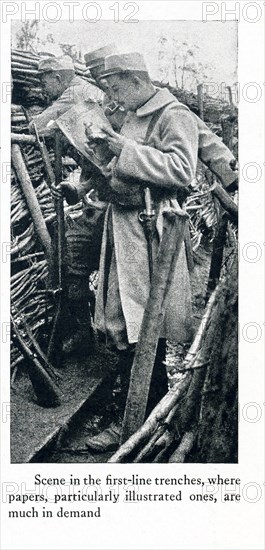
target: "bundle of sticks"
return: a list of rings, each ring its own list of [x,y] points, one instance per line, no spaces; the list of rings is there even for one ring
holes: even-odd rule
[[[38,75],[38,64],[40,57],[36,53],[26,51],[12,50],[11,55],[11,68],[13,80],[14,83],[17,83],[23,86],[27,86],[40,87],[40,83]]]
[[[212,124],[219,130],[220,128],[220,120],[221,116],[229,116],[233,111],[234,113],[235,105],[231,106],[230,100],[232,92],[230,88],[224,88],[222,91],[222,95],[220,98],[220,90],[213,90],[215,97],[209,95],[205,93],[203,100],[204,110],[204,118],[205,122]],[[156,81],[155,80],[155,85],[162,87],[166,87],[170,90],[172,94],[176,96],[179,101],[185,104],[194,112],[200,115],[198,103],[198,95],[191,91],[181,88],[175,88],[167,84],[162,84]],[[205,86],[207,92],[207,85],[206,87]]]
[[[12,121],[12,141],[16,146],[19,155],[18,159],[13,158],[13,145],[12,149],[11,196],[11,305],[11,310],[14,321],[20,326],[20,317],[23,316],[34,336],[39,341],[48,337],[49,327],[52,318],[54,306],[46,292],[48,276],[48,267],[44,248],[35,227],[29,207],[23,191],[23,183],[16,170],[19,169],[28,174],[32,192],[39,206],[39,215],[48,236],[52,234],[56,215],[53,201],[50,189],[46,180],[43,161],[34,136],[30,136],[28,132],[28,124],[22,107],[18,105],[12,105],[11,109]],[[11,345],[11,366],[16,368],[23,358],[21,352],[17,346]],[[65,205],[65,213],[67,217],[78,215],[82,212],[82,203],[72,206]],[[73,167],[68,162],[64,169],[65,178],[72,171]],[[54,162],[54,151],[50,144],[48,150],[52,166]],[[26,344],[31,348],[31,344],[26,334],[25,339]]]
[[[25,198],[21,190],[20,184],[13,171],[11,189],[11,265],[11,299],[17,309],[11,312],[16,320],[18,312],[25,317],[36,339],[41,338],[42,328],[45,328],[45,335],[49,330],[49,326],[53,313],[53,304],[45,292],[48,278],[48,267],[42,245],[38,239]],[[35,175],[36,179],[32,178],[32,182],[38,182],[34,189],[47,230],[50,234],[53,230],[53,226],[56,216],[50,190],[43,176],[30,165],[27,170]],[[17,347],[11,346],[11,363],[12,367],[16,366],[23,358]],[[79,215],[83,206],[79,203],[74,206],[65,206],[65,216]]]

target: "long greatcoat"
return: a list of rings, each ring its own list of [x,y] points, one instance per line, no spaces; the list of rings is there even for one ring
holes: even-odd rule
[[[158,91],[151,99],[134,113],[128,113],[120,133],[128,138],[116,163],[111,182],[111,186],[117,198],[108,208],[106,215],[101,254],[98,289],[96,302],[95,325],[102,332],[110,335],[119,348],[121,334],[125,331],[128,343],[132,344],[137,342],[138,336],[149,291],[149,276],[147,246],[143,228],[138,219],[141,198],[143,188],[148,185],[156,199],[157,216],[156,227],[157,231],[153,245],[156,256],[163,229],[163,210],[177,207],[176,197],[179,189],[187,186],[195,176],[198,148],[198,125],[187,107],[179,103],[167,89]],[[183,245],[176,267],[170,291],[168,305],[164,320],[161,336],[175,342],[189,341],[192,335],[191,314],[191,298],[188,269]],[[106,280],[106,259],[110,232],[113,248],[111,262]],[[160,114],[146,142],[146,135],[151,119],[160,110]]]

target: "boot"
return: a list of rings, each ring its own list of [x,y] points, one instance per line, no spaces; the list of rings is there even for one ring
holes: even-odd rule
[[[76,322],[76,327],[74,333],[66,339],[64,340],[62,348],[64,354],[69,355],[74,353],[79,356],[90,355],[94,353],[95,349],[95,337],[94,332],[91,326],[86,323],[81,323],[78,319]]]
[[[117,423],[112,422],[108,428],[96,436],[91,437],[86,440],[86,446],[90,449],[99,452],[104,452],[117,450],[120,444],[120,440],[122,429],[122,424],[127,398],[130,380],[130,375],[134,357],[134,348],[130,348],[124,352],[120,352],[119,368],[122,390],[120,400],[120,419]],[[145,418],[146,419],[154,408],[168,391],[168,381],[166,369],[164,362],[166,354],[166,340],[160,338],[159,342],[151,381],[149,394]]]
[[[117,398],[118,416],[115,422],[111,422],[110,426],[97,435],[87,438],[85,444],[88,448],[97,452],[103,452],[114,451],[118,449],[120,442],[122,428],[122,424],[126,402],[130,379],[130,374],[134,356],[134,351],[129,348],[128,350],[118,352],[119,354],[117,369],[118,376],[120,377],[120,381],[121,391]]]
[[[122,426],[113,422],[112,422],[109,427],[102,432],[95,436],[88,438],[85,443],[86,447],[93,451],[102,453],[110,451],[114,451],[118,449],[120,441],[121,433]]]
[[[63,352],[67,355],[75,353],[80,356],[93,354],[95,347],[95,337],[93,329],[91,325],[91,317],[89,303],[86,298],[77,300],[73,299],[68,299],[69,317],[68,335],[64,341],[62,347]]]

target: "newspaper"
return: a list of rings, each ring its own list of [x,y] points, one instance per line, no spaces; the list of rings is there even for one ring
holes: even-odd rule
[[[101,167],[106,166],[111,159],[112,155],[109,150],[107,143],[103,138],[102,131],[103,128],[110,129],[112,128],[100,105],[93,102],[80,103],[72,107],[55,121],[57,125],[72,145],[87,159],[100,169]],[[97,136],[93,145],[88,143],[86,132],[88,126],[93,132],[94,136]]]

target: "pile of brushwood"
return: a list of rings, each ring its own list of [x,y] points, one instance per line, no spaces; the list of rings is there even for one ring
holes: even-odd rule
[[[47,338],[53,311],[53,303],[46,292],[48,277],[48,268],[47,257],[51,248],[51,240],[54,233],[54,227],[56,220],[55,209],[50,189],[45,177],[42,158],[35,141],[30,141],[31,137],[19,132],[11,147],[12,162],[11,185],[11,310],[14,320],[21,326],[21,316],[23,315],[34,335],[41,341]],[[12,134],[15,127],[17,133],[20,123],[25,133],[26,120],[20,107],[12,105]],[[23,358],[20,352],[16,346],[11,346],[11,368],[16,368]],[[70,207],[65,205],[66,216],[74,216],[81,212],[82,204]],[[74,163],[66,162],[64,169],[66,177],[74,167]],[[49,150],[52,164],[54,159],[53,151]],[[27,185],[28,192],[25,196],[24,186]],[[27,342],[30,346],[30,342],[26,336]]]
[[[12,51],[11,63],[13,87],[11,111],[11,159],[12,163],[11,182],[11,308],[12,320],[23,337],[26,344],[32,351],[32,336],[45,350],[48,340],[55,308],[55,304],[48,292],[48,260],[51,253],[52,243],[56,221],[55,206],[52,197],[40,149],[35,137],[28,132],[28,121],[31,116],[42,111],[47,105],[41,89],[37,69],[40,57],[30,52]],[[12,384],[24,357],[20,347],[16,345],[11,345]],[[63,160],[63,180],[78,168],[74,160],[66,156]],[[70,207],[65,203],[64,207],[66,219],[80,215],[82,208],[82,202]],[[46,144],[51,165],[54,170],[54,140],[47,140]],[[76,68],[77,73],[83,76],[84,68],[79,64]],[[24,330],[25,325],[25,320],[29,331]]]
[[[238,298],[237,277],[238,273],[236,241],[231,238],[222,270],[221,279],[207,302],[204,315],[193,342],[182,364],[178,369],[180,374],[179,378],[152,412],[140,429],[127,440],[111,458],[109,462],[165,462],[178,463],[182,462],[221,463],[237,463],[238,394],[237,351],[238,335],[237,331],[238,315]]]
[[[186,201],[191,237],[190,258],[194,258],[202,246],[210,242],[213,249],[213,255],[207,292],[205,314],[192,346],[180,369],[178,380],[139,431],[113,456],[111,460],[144,462],[157,461],[235,462],[237,450],[237,408],[237,235],[236,228],[237,208],[233,199],[229,198],[211,172],[199,163],[196,180],[191,193]],[[11,114],[12,162],[11,195],[11,312],[16,328],[21,334],[29,349],[34,353],[33,341],[46,351],[50,335],[55,308],[49,292],[48,264],[56,226],[56,213],[40,149],[35,137],[28,132],[28,117],[42,111],[47,105],[41,89],[37,69],[40,56],[29,52],[13,50],[11,59],[13,87]],[[227,140],[227,128],[231,145],[236,157],[237,137],[237,120],[234,106],[221,100],[204,96],[203,101],[204,120],[213,131]],[[195,94],[171,89],[175,95],[195,112],[202,115],[202,103]],[[19,346],[12,345],[11,350],[12,382],[24,357]],[[63,158],[63,179],[78,168],[76,162],[67,156]],[[65,202],[64,207],[66,218],[78,216],[82,213],[82,203],[69,207]],[[51,165],[54,169],[54,142],[46,140]],[[83,65],[79,63],[75,66],[77,74],[89,79]]]

